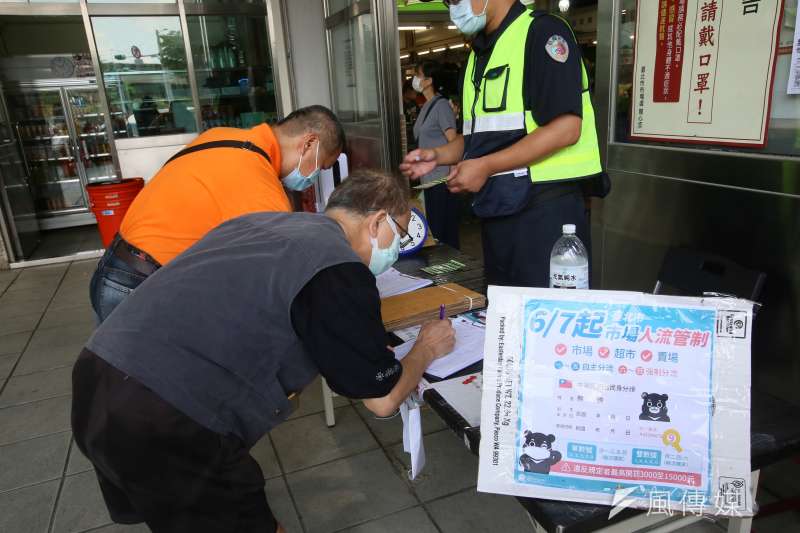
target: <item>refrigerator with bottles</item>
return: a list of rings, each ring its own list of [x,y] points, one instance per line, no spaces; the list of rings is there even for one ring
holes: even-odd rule
[[[22,84],[4,93],[6,105],[34,196],[37,218],[42,229],[54,229],[97,223],[92,214],[86,188],[87,184],[116,180],[118,175],[114,161],[111,139],[106,130],[105,112],[101,105],[97,85],[87,80],[49,80]]]

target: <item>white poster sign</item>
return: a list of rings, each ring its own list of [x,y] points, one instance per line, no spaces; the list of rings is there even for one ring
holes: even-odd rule
[[[631,138],[657,141],[763,147],[766,142],[782,0],[638,0],[635,38],[633,82],[631,98],[632,111]]]
[[[794,34],[794,38],[792,44],[792,50],[790,66],[790,70],[787,88],[787,94],[796,95],[800,94],[800,0],[798,0],[795,17]],[[790,12],[787,8],[787,14]]]
[[[490,287],[485,351],[481,427],[482,432],[478,489],[482,491],[610,505],[621,489],[634,507],[726,515],[751,515],[749,414],[751,303],[734,299],[685,298],[602,291],[573,291]]]

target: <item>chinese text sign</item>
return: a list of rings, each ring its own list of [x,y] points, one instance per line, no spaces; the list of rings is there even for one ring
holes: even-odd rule
[[[635,43],[635,60],[632,93],[631,138],[674,142],[692,142],[738,146],[765,146],[782,0],[640,0],[638,4]]]
[[[491,287],[486,339],[479,490],[527,496],[610,504],[617,490],[628,489],[635,506],[648,508],[654,498],[673,509],[689,506],[707,513],[731,514],[730,510],[717,507],[723,485],[743,492],[725,500],[739,502],[737,514],[753,510],[743,495],[749,484],[749,403],[730,408],[732,398],[741,403],[743,390],[749,391],[749,339],[752,317],[742,300],[682,298],[602,291],[567,291]]]

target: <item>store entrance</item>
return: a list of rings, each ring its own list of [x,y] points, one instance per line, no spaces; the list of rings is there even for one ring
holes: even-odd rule
[[[2,111],[4,115],[0,148],[0,186],[1,204],[13,263],[46,260],[68,256],[91,255],[102,247],[86,189],[87,184],[113,180],[117,177],[82,18],[75,16],[42,17],[4,16],[0,18],[0,76],[2,80]]]

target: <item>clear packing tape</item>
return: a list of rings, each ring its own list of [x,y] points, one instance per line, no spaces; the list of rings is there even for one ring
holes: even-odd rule
[[[750,472],[750,346],[753,322],[753,302],[729,297],[690,298],[626,292],[489,287],[481,414],[481,440],[478,491],[637,508],[658,512],[735,516],[752,516],[754,496]]]

